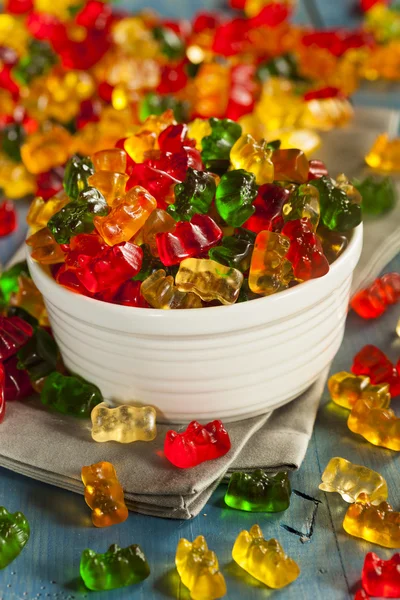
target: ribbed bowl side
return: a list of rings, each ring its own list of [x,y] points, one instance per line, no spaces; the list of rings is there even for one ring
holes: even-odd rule
[[[342,341],[352,275],[348,275],[335,290],[310,308],[289,316],[276,323],[263,323],[261,317],[259,326],[249,329],[213,335],[188,336],[138,335],[112,331],[112,321],[101,327],[77,319],[47,298],[46,303],[52,328],[66,365],[73,372],[98,385],[105,398],[117,402],[151,404],[157,408],[160,420],[186,422],[194,419],[207,420],[218,418],[228,421],[257,415],[288,402],[310,386],[334,357]]]

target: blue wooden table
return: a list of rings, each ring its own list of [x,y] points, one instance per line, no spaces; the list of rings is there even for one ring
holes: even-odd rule
[[[390,493],[389,499],[396,509],[400,509],[399,460],[395,453],[371,446],[349,432],[346,425],[346,411],[333,408],[324,395],[315,428],[304,463],[292,477],[293,488],[310,496],[308,500],[294,493],[288,512],[274,515],[254,515],[228,509],[223,502],[226,486],[220,485],[200,515],[192,521],[177,521],[140,516],[131,512],[127,523],[104,530],[94,529],[82,497],[0,469],[0,503],[12,511],[22,510],[29,520],[32,533],[29,543],[18,559],[0,574],[0,600],[11,600],[100,598],[106,600],[121,600],[132,597],[144,600],[172,598],[188,599],[188,591],[181,585],[174,566],[175,547],[180,536],[190,539],[204,533],[211,548],[216,551],[227,582],[229,600],[257,600],[265,598],[342,600],[351,598],[358,587],[364,555],[371,550],[377,551],[382,558],[389,558],[391,552],[352,538],[343,532],[342,523],[346,505],[337,494],[324,494],[318,491],[321,473],[331,456],[340,455],[358,464],[364,464],[382,473],[388,482]],[[259,523],[266,537],[277,537],[287,551],[301,566],[301,575],[297,582],[284,590],[272,592],[245,574],[231,560],[231,547],[240,530],[250,528],[255,522]],[[89,547],[102,552],[113,542],[123,547],[136,542],[144,549],[152,570],[150,578],[140,585],[108,593],[91,593],[84,588],[79,577],[79,562],[82,549]],[[332,368],[333,372],[349,368],[347,356],[353,355],[365,343],[376,343],[394,359],[400,353],[394,330],[399,311],[392,309],[378,323],[368,323],[361,331],[355,315],[349,315],[345,340]],[[326,26],[354,22],[350,0],[331,2],[318,0],[317,4]],[[356,103],[399,107],[398,94],[384,87],[385,94],[365,89],[356,95]],[[20,204],[21,226],[14,238],[0,241],[0,261],[4,264],[24,237],[23,217],[26,207]],[[175,1],[160,0],[152,5],[170,14],[176,13]],[[184,8],[196,9],[215,6],[215,2],[194,1],[184,3]],[[400,271],[400,256],[385,269]],[[301,9],[297,18],[308,19],[307,13]]]

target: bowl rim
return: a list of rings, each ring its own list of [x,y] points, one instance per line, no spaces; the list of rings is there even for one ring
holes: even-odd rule
[[[57,283],[49,271],[49,266],[38,263],[31,256],[32,249],[26,244],[26,257],[29,269],[35,282],[39,282],[38,286],[45,298],[56,295],[64,306],[68,306],[68,301],[74,296],[74,302],[81,302],[83,311],[92,309],[107,311],[109,316],[117,315],[121,317],[138,316],[142,319],[159,319],[162,314],[164,320],[172,321],[186,319],[190,314],[190,320],[208,320],[211,316],[216,317],[223,311],[225,315],[229,311],[231,316],[239,315],[252,307],[256,309],[264,307],[271,308],[279,304],[283,300],[288,300],[297,296],[308,293],[322,282],[327,282],[333,278],[351,258],[357,248],[361,249],[363,233],[363,223],[360,223],[353,231],[348,245],[344,251],[330,266],[329,272],[322,277],[309,280],[298,285],[275,294],[254,299],[250,301],[226,305],[203,307],[199,309],[188,309],[170,310],[120,305],[106,302],[77,293]],[[42,286],[49,290],[47,294],[42,292]]]

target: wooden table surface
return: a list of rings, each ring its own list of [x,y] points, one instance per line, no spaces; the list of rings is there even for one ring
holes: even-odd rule
[[[388,481],[390,501],[396,509],[400,509],[399,460],[397,453],[371,446],[350,432],[346,425],[346,411],[331,406],[325,393],[305,460],[299,471],[291,476],[293,488],[314,498],[308,501],[294,492],[288,512],[274,515],[244,513],[226,508],[223,499],[226,487],[221,484],[199,516],[191,521],[180,521],[141,516],[131,512],[127,523],[101,531],[91,526],[88,510],[82,497],[0,469],[0,503],[12,511],[22,510],[31,524],[31,539],[21,555],[6,569],[0,572],[0,600],[67,599],[88,598],[110,600],[121,600],[132,597],[143,600],[173,598],[188,599],[188,591],[180,583],[174,564],[175,547],[180,536],[192,539],[200,534],[205,535],[210,547],[215,550],[227,582],[229,600],[260,600],[265,598],[342,600],[352,598],[358,587],[364,555],[373,549],[383,558],[391,557],[392,552],[348,536],[341,527],[346,506],[338,494],[324,494],[318,490],[321,474],[331,456],[341,456],[379,471]],[[231,560],[231,548],[238,533],[257,522],[261,525],[266,538],[277,537],[287,552],[300,564],[301,575],[295,583],[280,591],[273,592],[246,575]],[[133,543],[139,543],[146,553],[151,569],[151,576],[142,584],[111,592],[93,593],[84,589],[79,577],[79,563],[82,550],[89,547],[103,553],[112,542],[124,547]],[[394,359],[399,356],[400,346],[394,332],[399,310],[394,308],[377,322],[368,323],[361,330],[356,315],[349,315],[345,339],[332,368],[332,372],[350,368],[349,359],[364,343],[376,343]],[[352,3],[348,0],[318,0],[317,4],[326,26],[354,22],[354,15],[349,13]],[[355,96],[358,103],[400,108],[398,90],[381,85],[378,90],[365,89]],[[21,226],[15,235],[0,242],[0,260],[4,265],[24,237],[23,215],[27,208],[20,203]],[[176,1],[159,0],[152,5],[171,14],[176,11]],[[198,10],[201,6],[212,7],[216,2],[182,2],[184,13],[190,3],[191,9]],[[384,271],[400,270],[400,255]],[[302,8],[298,18],[305,20],[308,14]],[[144,3],[128,3],[137,7]]]

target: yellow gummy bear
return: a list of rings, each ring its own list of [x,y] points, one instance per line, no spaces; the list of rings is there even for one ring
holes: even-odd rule
[[[156,421],[156,411],[152,406],[139,407],[124,405],[114,408],[109,408],[106,403],[102,403],[93,408],[91,413],[92,429],[92,438],[98,442],[116,441],[122,443],[131,443],[137,441],[152,441],[157,436]]]
[[[262,185],[266,183],[271,183],[274,179],[274,166],[271,159],[272,151],[266,147],[265,143],[258,143],[250,134],[242,134],[232,147],[230,153],[230,161],[233,169],[243,169],[254,174],[258,185]]]
[[[54,126],[49,130],[43,133],[38,132],[28,137],[26,141],[21,147],[21,156],[24,164],[30,173],[37,174],[45,172],[54,167],[59,166],[66,162],[70,156],[72,144],[72,136],[67,130],[59,126]]]
[[[211,126],[208,119],[197,118],[192,121],[188,123],[188,137],[196,141],[196,147],[200,152],[202,149],[202,139],[207,136],[211,135],[212,131]]]
[[[183,292],[193,292],[206,302],[217,300],[226,305],[235,303],[238,297],[243,281],[243,274],[237,269],[223,265],[213,260],[207,259],[187,258],[180,263],[179,270],[175,279],[177,289]]]
[[[125,195],[114,202],[111,212],[106,217],[95,217],[93,221],[96,228],[102,237],[110,246],[128,241],[137,234],[156,207],[157,203],[154,197],[144,188],[140,186],[134,186]],[[100,173],[97,173],[89,178],[89,183]]]
[[[142,282],[140,290],[142,295],[145,299],[153,308],[164,309],[174,309],[197,308],[202,308],[202,303],[200,297],[193,293],[180,292],[174,284],[174,280],[172,276],[167,276],[165,270],[159,269]]]
[[[348,426],[351,431],[359,434],[372,444],[400,452],[400,418],[397,418],[393,410],[386,408],[375,407],[372,401],[365,398],[360,398],[354,405],[348,418]]]
[[[300,573],[300,569],[295,561],[286,555],[278,541],[274,539],[265,540],[259,525],[253,525],[249,532],[245,530],[239,534],[234,544],[232,552],[232,556],[235,562],[252,576],[265,584],[269,587],[277,589],[284,587],[296,580]]]
[[[385,479],[378,473],[366,467],[354,464],[344,458],[338,457],[334,457],[329,462],[322,475],[322,482],[318,488],[326,492],[338,492],[346,502],[352,503],[356,501],[358,496],[362,493],[368,494],[371,504],[379,504],[387,499],[388,495],[388,488]]]
[[[351,410],[357,401],[361,398],[368,400],[376,408],[385,408],[389,407],[391,398],[388,384],[371,385],[369,377],[363,375],[359,376],[343,371],[332,375],[328,381],[328,389],[332,400],[337,404],[347,409]]]
[[[190,591],[190,595],[193,600],[213,600],[223,597],[227,592],[225,580],[223,575],[219,570],[219,566],[217,557],[213,551],[209,550],[205,538],[200,535],[192,543],[184,538],[180,539],[178,543],[175,560],[177,570],[182,582]]]
[[[370,167],[382,170],[387,172],[400,171],[400,138],[390,140],[388,134],[385,133],[378,136],[368,154],[366,155],[365,160]]]
[[[18,199],[35,192],[36,188],[36,182],[33,176],[22,163],[16,163],[0,152],[0,189],[2,189],[5,197],[12,199]]]
[[[70,200],[64,190],[62,190],[45,202],[42,197],[35,197],[30,206],[27,216],[27,222],[31,229],[34,231],[44,228],[52,216],[61,210]]]
[[[5,46],[13,49],[20,55],[25,53],[26,48],[29,37],[29,33],[22,20],[13,15],[4,13],[5,14],[0,14],[0,46]]]
[[[400,513],[394,511],[390,504],[386,502],[382,502],[377,506],[372,505],[367,494],[361,494],[358,498],[356,503],[350,505],[344,518],[343,525],[344,530],[349,534],[388,548],[400,548]]]

